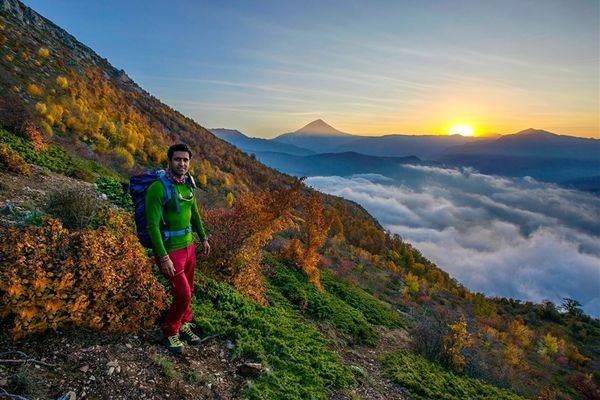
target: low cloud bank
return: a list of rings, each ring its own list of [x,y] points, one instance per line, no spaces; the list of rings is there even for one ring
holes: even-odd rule
[[[481,174],[469,169],[450,169],[435,167],[406,165],[401,167],[394,179],[374,174],[354,175],[350,177],[309,177],[306,182],[319,190],[358,202],[380,221],[383,226],[414,245],[428,258],[472,290],[482,292],[488,295],[509,297],[538,302],[547,298],[559,304],[564,297],[574,298],[582,303],[585,312],[600,318],[600,199],[590,194],[569,190],[527,178],[512,179]]]

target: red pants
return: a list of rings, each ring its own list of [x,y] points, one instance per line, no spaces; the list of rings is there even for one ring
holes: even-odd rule
[[[163,333],[165,337],[177,335],[183,322],[192,322],[191,302],[191,298],[194,288],[194,278],[196,259],[194,245],[193,243],[185,248],[171,252],[169,256],[174,265],[175,272],[175,276],[168,279],[170,283],[173,302],[168,311],[165,322],[161,326]],[[160,265],[158,259],[156,259],[157,264]]]

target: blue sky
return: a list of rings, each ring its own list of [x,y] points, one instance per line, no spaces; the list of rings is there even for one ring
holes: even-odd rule
[[[417,133],[445,133],[457,123],[471,124],[479,134],[487,132],[511,133],[531,127],[584,137],[599,137],[599,2],[594,0],[473,1],[113,1],[24,0],[27,5],[65,29],[128,74],[146,90],[204,126],[235,128],[251,136],[272,137],[298,128],[319,117],[341,130],[356,134]]]

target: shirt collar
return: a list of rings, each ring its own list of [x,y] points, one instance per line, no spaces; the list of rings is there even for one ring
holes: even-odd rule
[[[169,167],[166,171],[166,176],[168,180],[175,184],[181,184],[185,183],[185,175],[180,178],[175,177],[172,173]]]

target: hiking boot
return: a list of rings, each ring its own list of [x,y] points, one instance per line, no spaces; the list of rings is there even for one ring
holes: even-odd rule
[[[180,338],[186,342],[192,345],[196,345],[201,343],[201,341],[200,337],[195,334],[192,330],[195,326],[194,324],[187,322],[183,323],[180,329]]]
[[[176,354],[180,354],[183,352],[183,348],[184,346],[180,339],[179,335],[172,335],[174,336],[165,337],[162,342],[163,344],[171,353]]]

